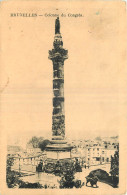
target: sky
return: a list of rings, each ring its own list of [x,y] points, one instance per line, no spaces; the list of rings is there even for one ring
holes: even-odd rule
[[[67,16],[69,13],[81,13],[83,17],[60,17],[61,29],[61,33],[63,40],[64,48],[68,49],[68,58],[64,64],[64,84],[65,106],[65,119],[66,137],[72,139],[89,138],[95,136],[107,136],[118,135],[121,129],[125,119],[126,91],[125,45],[125,26],[124,13],[120,11],[118,2],[105,4],[104,2],[98,3],[84,3],[81,8],[78,3],[75,7],[68,6],[67,3],[63,4],[58,4],[56,11],[56,6],[52,7],[45,5],[40,1],[36,6],[23,2],[21,7],[15,3],[12,8],[10,5],[4,7],[5,12],[3,12],[4,20],[2,23],[2,44],[1,48],[2,52],[1,59],[2,64],[1,81],[1,89],[2,93],[1,100],[1,116],[2,132],[10,136],[28,137],[33,135],[47,137],[51,137],[52,121],[52,80],[53,70],[52,63],[48,58],[48,51],[53,48],[55,21],[56,17],[10,17],[10,13],[27,13],[36,12],[40,14],[51,13],[56,13],[60,15],[64,12]]]

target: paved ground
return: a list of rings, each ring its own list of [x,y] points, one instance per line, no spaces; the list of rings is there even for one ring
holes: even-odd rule
[[[26,182],[34,183],[38,182],[43,185],[48,184],[46,185],[54,186],[54,185],[58,187],[56,188],[59,188],[59,184],[57,180],[60,180],[60,177],[56,176],[55,175],[41,172],[37,173],[33,175],[29,176],[21,177],[22,180]]]
[[[48,185],[53,186],[55,183],[55,187],[56,185],[58,189],[59,187],[58,179],[59,181],[60,179],[60,177],[56,177],[55,175],[39,172],[41,173],[37,173],[34,175],[24,177],[20,178],[24,180],[23,181],[27,182],[27,181],[32,183],[37,182],[38,182],[43,185],[47,184]],[[98,168],[103,169],[108,171],[110,167],[110,165],[101,165],[97,166],[93,166],[88,169],[87,167],[87,169],[83,168],[82,172],[79,172],[75,174],[75,179],[79,179],[83,182],[86,183],[86,181],[85,177],[93,170],[100,169]],[[101,182],[98,182],[98,188],[101,189],[106,189],[104,190],[108,189],[108,190],[113,188],[109,185]],[[88,184],[88,188],[85,184],[82,188],[85,189],[92,189],[97,190],[97,188],[91,188],[90,184]]]
[[[75,179],[79,179],[86,184],[86,180],[85,177],[88,176],[89,173],[93,170],[99,169],[103,169],[104,166],[106,171],[106,169],[109,170],[109,166],[111,165],[106,164],[108,165],[103,165],[93,166],[88,169],[87,167],[87,169],[83,168],[82,172],[76,173],[75,175]],[[98,182],[97,184],[99,189],[101,189],[108,190],[113,189],[112,186],[109,185],[101,182]],[[86,189],[91,188],[92,189],[91,185],[88,183],[88,186],[85,185],[81,188],[85,189],[88,188]],[[93,188],[96,189],[97,191],[97,188]]]
[[[88,174],[93,170],[100,169],[102,169],[108,172],[109,174],[110,168],[110,164],[107,164],[103,165],[92,166],[88,169],[87,167],[86,169],[84,168],[83,167],[82,172],[76,173],[75,176],[77,179],[82,179],[80,180],[85,181],[85,177],[89,175]]]
[[[82,190],[91,190],[89,191],[94,190],[94,192],[99,191],[97,190],[101,191],[99,190],[103,191],[102,190],[106,191],[113,190],[113,187],[107,184],[100,182],[97,183],[98,187],[99,188],[94,187],[93,189],[90,185],[89,183],[88,186],[84,185],[83,187],[82,185]]]

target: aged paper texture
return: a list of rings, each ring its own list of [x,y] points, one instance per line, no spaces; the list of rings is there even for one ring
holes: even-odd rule
[[[115,194],[126,194],[126,146],[127,110],[127,63],[126,59],[127,55],[126,44],[126,3],[122,1],[54,1],[34,1],[2,1],[0,4],[0,90],[1,94],[0,103],[0,195],[14,195],[21,194],[25,195],[54,194],[100,194],[104,195]]]

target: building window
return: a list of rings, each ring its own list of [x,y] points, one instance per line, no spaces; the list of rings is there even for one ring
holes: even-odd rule
[[[96,149],[99,150],[99,148]]]
[[[98,157],[97,156],[96,161],[100,161],[100,158]]]

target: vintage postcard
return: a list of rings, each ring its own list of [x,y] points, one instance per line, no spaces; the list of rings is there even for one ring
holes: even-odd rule
[[[108,1],[98,0],[92,1],[88,0],[84,1],[55,0],[51,1],[36,0],[10,1],[0,1],[0,91],[1,95],[0,100],[0,195],[14,195],[21,194],[25,195],[60,194],[67,195],[71,194],[75,195],[84,194],[120,195],[126,193],[126,146],[127,112],[127,72],[126,5],[124,1]]]

